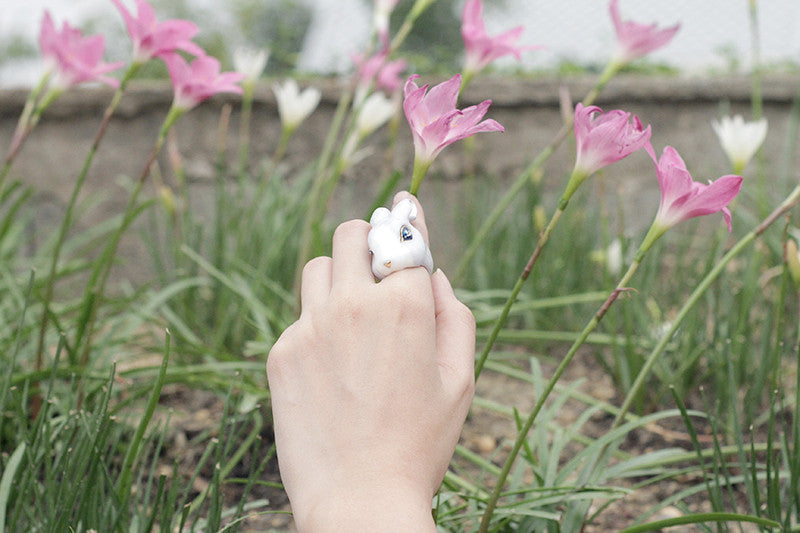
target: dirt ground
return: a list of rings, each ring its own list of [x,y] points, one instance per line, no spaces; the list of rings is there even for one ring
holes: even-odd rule
[[[161,403],[171,409],[170,421],[172,446],[163,458],[163,473],[169,474],[176,457],[188,478],[204,449],[201,445],[193,447],[189,444],[193,436],[218,425],[222,410],[222,401],[214,394],[173,385],[164,389]],[[516,436],[515,424],[511,419],[484,408],[474,406],[462,433],[461,444],[499,465],[509,450]],[[681,489],[681,481],[669,480],[636,491],[612,504],[599,515],[596,523],[585,526],[584,533],[614,532],[622,529],[665,498]],[[522,413],[529,412],[535,400],[531,385],[498,373],[487,371],[478,380],[476,394],[481,397],[515,407]],[[617,405],[620,401],[610,380],[593,358],[579,354],[562,379],[564,384],[582,380],[581,392]],[[684,447],[690,450],[690,442],[679,420],[671,427],[651,425],[631,435],[623,447],[631,453],[641,453],[669,447]],[[251,494],[251,499],[268,498],[271,509],[285,513],[258,515],[244,522],[244,531],[295,531],[290,515],[284,512],[289,511],[288,500],[281,490],[258,486]],[[604,434],[611,422],[611,416],[601,415],[592,419],[583,429],[588,437]],[[560,417],[564,424],[575,420],[586,406],[570,401],[563,407]],[[680,516],[678,508],[666,507],[647,521]],[[262,479],[278,482],[277,462],[273,459]],[[193,489],[199,492],[208,485],[211,474],[210,470],[195,480]],[[262,448],[265,454],[271,443],[271,433],[266,428],[262,435]],[[230,505],[237,504],[239,494],[233,486],[226,495]],[[702,497],[692,506],[694,511],[710,510]],[[695,531],[687,528],[673,528],[669,531]],[[687,483],[696,484],[698,479],[686,479]],[[241,475],[246,475],[248,466]]]

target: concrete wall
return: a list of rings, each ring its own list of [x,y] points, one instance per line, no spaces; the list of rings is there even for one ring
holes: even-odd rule
[[[569,94],[574,102],[582,98],[591,87],[592,79],[510,79],[478,79],[466,89],[464,105],[490,98],[493,102],[487,115],[505,125],[506,133],[479,134],[473,144],[475,158],[465,157],[465,146],[454,145],[444,151],[431,169],[431,182],[424,185],[420,195],[425,205],[443,202],[471,165],[486,173],[502,189],[552,138],[560,127],[559,94]],[[621,108],[637,114],[644,123],[653,125],[652,141],[658,153],[667,144],[677,147],[696,179],[713,179],[728,172],[728,164],[709,123],[723,113],[740,113],[750,117],[750,81],[745,78],[690,79],[663,77],[620,77],[612,81],[596,102],[605,109]],[[34,234],[37,241],[47,236],[59,219],[111,94],[107,89],[83,89],[65,93],[46,113],[15,162],[11,176],[36,188],[37,222]],[[163,83],[134,84],[126,93],[103,142],[84,188],[86,195],[95,195],[103,201],[80,218],[80,226],[90,225],[121,209],[127,199],[119,177],[138,177],[172,97],[171,88]],[[220,110],[225,103],[234,106],[226,138],[230,160],[234,162],[238,148],[238,97],[221,96],[208,101],[180,119],[176,127],[177,139],[197,199],[208,197],[212,189]],[[648,225],[658,205],[658,189],[651,161],[642,151],[605,172],[605,190],[624,194],[626,219],[632,227]],[[769,132],[764,151],[769,180],[776,179],[781,169],[792,101],[800,86],[797,78],[778,76],[763,80],[764,115],[769,119]],[[376,152],[348,172],[334,201],[334,218],[362,216],[379,185],[376,181],[384,163],[380,147],[386,138],[385,130],[375,135]],[[340,92],[336,81],[316,80],[324,95],[320,108],[300,127],[290,145],[285,162],[289,171],[305,166],[319,153]],[[281,131],[275,101],[268,83],[257,88],[252,127],[251,164],[258,165],[273,153]],[[0,147],[7,147],[27,94],[21,91],[0,90]],[[543,178],[547,190],[559,195],[573,162],[571,138],[548,161]],[[397,147],[392,166],[409,172],[414,152],[406,122],[401,119]],[[446,244],[452,225],[442,219],[431,237]],[[158,163],[166,182],[170,181],[169,161],[163,153]],[[137,257],[136,244],[130,241],[122,252]],[[799,167],[795,154],[790,177],[796,182]],[[775,183],[776,195],[788,189],[784,184]],[[592,183],[585,194],[596,194],[596,185]]]

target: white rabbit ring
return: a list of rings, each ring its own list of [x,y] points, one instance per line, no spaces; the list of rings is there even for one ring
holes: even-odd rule
[[[423,266],[432,274],[433,268],[433,262],[431,252],[422,235],[411,223],[417,216],[417,206],[411,199],[406,198],[397,203],[391,211],[384,207],[377,208],[373,213],[370,219],[371,228],[368,235],[368,244],[371,257],[372,272],[379,281],[392,273],[407,268]]]

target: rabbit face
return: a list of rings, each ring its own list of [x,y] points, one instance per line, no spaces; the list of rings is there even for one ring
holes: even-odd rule
[[[433,263],[431,253],[422,235],[410,222],[417,217],[417,207],[411,199],[402,199],[391,211],[383,207],[376,209],[371,216],[370,223],[372,227],[368,235],[368,243],[372,259],[372,272],[379,281],[392,273],[406,268],[422,266],[432,273]]]

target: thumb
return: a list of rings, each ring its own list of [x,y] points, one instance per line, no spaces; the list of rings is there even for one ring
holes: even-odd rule
[[[437,362],[440,368],[442,380],[448,388],[452,387],[463,392],[469,392],[470,399],[474,388],[475,320],[469,308],[457,299],[449,281],[439,268],[431,277],[435,309]]]

